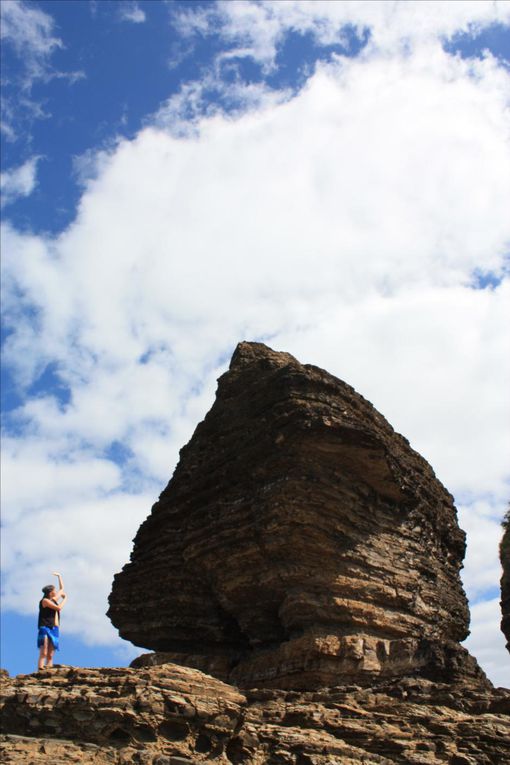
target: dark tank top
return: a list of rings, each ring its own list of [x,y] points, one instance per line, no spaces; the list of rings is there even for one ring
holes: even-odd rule
[[[55,626],[55,615],[57,612],[53,609],[43,606],[43,599],[40,600],[39,606],[39,610],[38,627],[50,627],[50,628]],[[52,601],[53,603],[58,604],[53,598]]]

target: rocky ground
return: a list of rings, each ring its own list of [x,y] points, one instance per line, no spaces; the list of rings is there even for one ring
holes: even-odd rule
[[[4,680],[2,763],[67,763],[71,762],[158,765],[190,765],[194,763],[243,763],[247,765],[391,765],[398,763],[421,765],[502,765],[510,763],[510,692],[503,690],[477,690],[415,678],[377,684],[370,688],[351,686],[306,692],[251,689],[244,692],[191,668],[169,664],[145,669],[87,669],[65,668]]]

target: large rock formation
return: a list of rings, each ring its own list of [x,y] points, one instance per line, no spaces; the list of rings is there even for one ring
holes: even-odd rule
[[[370,683],[375,678],[420,674],[431,679],[452,680],[468,675],[483,683],[482,673],[458,643],[468,635],[468,607],[459,576],[465,549],[464,533],[458,528],[452,497],[435,477],[431,468],[361,395],[327,372],[256,343],[241,343],[233,355],[229,371],[220,378],[215,404],[181,452],[179,466],[136,536],[130,563],[115,577],[108,614],[124,639],[165,654],[141,660],[147,664],[170,660],[196,667],[239,686],[308,689],[351,682]]]
[[[459,576],[465,539],[458,527],[452,498],[435,477],[430,467],[366,400],[328,373],[257,344],[240,344],[228,372],[219,381],[217,401],[182,453],[174,476],[137,535],[131,561],[115,579],[109,613],[123,636],[157,652],[139,657],[129,669],[78,669],[65,667],[28,676],[3,677],[2,762],[65,765],[69,762],[120,765],[396,765],[510,765],[510,692],[493,688],[459,641],[467,635],[468,611]]]
[[[503,536],[500,545],[500,558],[503,571],[501,579],[501,609],[502,615],[501,628],[506,638],[507,642],[506,647],[510,653],[510,506],[506,513],[503,523]]]

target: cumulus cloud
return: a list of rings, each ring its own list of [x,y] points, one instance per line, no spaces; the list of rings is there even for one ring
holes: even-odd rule
[[[501,577],[501,570],[499,558],[492,553],[497,550],[502,534],[501,523],[502,519],[501,508],[502,503],[495,502],[490,496],[487,498],[475,500],[469,504],[462,504],[459,508],[459,519],[462,527],[472,539],[476,539],[476,543],[468,547],[463,575],[464,582],[473,600],[477,600],[498,585]]]
[[[40,159],[40,156],[34,156],[28,160],[22,165],[0,173],[0,180],[1,202],[2,206],[10,204],[20,198],[28,196],[33,192],[37,184],[37,164]]]
[[[478,537],[470,560],[468,583],[478,594],[482,582],[495,584],[494,571],[499,566],[496,554],[499,524],[508,492],[508,471],[505,461],[510,445],[507,432],[501,425],[510,414],[506,383],[510,376],[510,341],[504,328],[509,317],[510,283],[506,281],[495,290],[474,290],[468,287],[432,287],[406,290],[392,295],[371,294],[364,298],[333,308],[311,320],[307,326],[294,327],[279,335],[279,342],[300,358],[329,369],[352,384],[367,397],[433,466],[439,479],[454,493],[463,510],[462,523],[475,540],[477,528],[485,530],[485,524],[490,524],[490,534]],[[486,449],[491,452],[491,460],[485,459]]]
[[[34,79],[48,77],[51,68],[50,63],[51,56],[56,50],[63,47],[63,42],[59,37],[55,36],[54,21],[52,17],[34,5],[18,0],[4,0],[2,7],[1,22],[0,27],[2,40],[12,45],[23,63],[26,71],[26,84],[30,84]]]
[[[495,598],[488,601],[478,603],[471,607],[471,635],[463,645],[476,657],[487,674],[497,686],[510,688],[510,668],[508,660],[508,653],[505,647],[505,640],[500,629],[501,616],[499,598]]]
[[[130,547],[133,531],[142,520],[153,499],[149,494],[127,495],[106,495],[87,498],[66,497],[64,492],[68,484],[57,479],[53,485],[53,500],[44,507],[24,506],[24,510],[6,524],[8,539],[3,542],[2,558],[5,571],[2,604],[5,609],[12,609],[27,615],[33,613],[34,604],[43,585],[51,582],[53,569],[62,571],[66,588],[70,595],[66,611],[66,631],[82,636],[87,642],[115,645],[120,644],[116,632],[105,617],[113,570],[119,570],[126,561],[126,550]],[[48,555],[48,540],[53,551]]]
[[[278,50],[288,33],[310,34],[318,45],[327,46],[335,45],[349,46],[349,39],[346,34],[347,27],[363,40],[367,32],[370,36],[370,49],[384,50],[389,52],[437,39],[450,39],[459,32],[474,35],[492,24],[510,24],[510,5],[502,0],[488,3],[483,0],[462,0],[446,3],[441,0],[407,0],[403,2],[373,2],[369,0],[350,0],[346,2],[331,2],[327,0],[266,0],[262,3],[251,0],[221,0],[200,9],[188,9],[175,13],[174,21],[183,35],[218,35],[231,47],[230,55],[252,58],[267,69],[273,68]]]
[[[135,0],[125,0],[125,2],[118,3],[119,7],[118,12],[120,20],[137,24],[145,22],[146,18],[146,15],[144,11]]]
[[[22,0],[3,0],[0,21],[0,35],[4,46],[12,48],[19,64],[19,72],[13,79],[7,79],[3,82],[1,131],[8,141],[17,141],[20,135],[20,123],[29,122],[50,117],[40,101],[32,97],[32,90],[35,83],[40,82],[46,83],[56,78],[63,79],[72,84],[85,77],[84,71],[63,71],[54,66],[53,59],[55,53],[66,46],[56,34],[54,18],[39,8],[35,3],[29,3]]]
[[[187,116],[178,100],[169,103],[133,140],[122,140],[88,161],[76,220],[56,238],[20,233],[7,223],[2,228],[4,311],[10,330],[3,357],[26,400],[9,418],[7,512],[3,540],[6,550],[6,604],[28,611],[41,580],[57,565],[35,542],[47,527],[58,528],[59,549],[67,551],[58,566],[71,573],[74,594],[94,617],[80,627],[91,641],[111,641],[114,636],[103,615],[111,576],[129,557],[130,540],[170,476],[180,449],[213,401],[215,382],[239,339],[258,339],[332,371],[367,396],[431,463],[440,477],[462,502],[461,516],[470,538],[465,584],[478,596],[495,585],[498,519],[504,511],[509,475],[502,456],[507,453],[509,288],[506,269],[510,227],[510,158],[507,116],[508,73],[491,57],[467,62],[447,54],[436,41],[423,40],[411,49],[381,50],[353,59],[340,57],[319,66],[299,94],[263,94],[233,113],[208,111],[199,88],[196,109]],[[288,3],[290,18],[357,6],[360,27],[368,10],[384,3]],[[68,396],[29,394],[50,363]],[[264,13],[279,18],[279,4],[225,3],[220,13]],[[491,620],[475,612],[472,643],[478,647]],[[451,23],[441,17],[434,28],[444,35],[469,25],[466,16]],[[491,4],[471,3],[471,24],[483,24]],[[19,477],[32,471],[37,491],[28,491]],[[494,286],[477,290],[481,274],[490,274]],[[87,570],[98,587],[85,588],[83,575]],[[493,651],[487,660],[497,681]]]
[[[206,72],[200,80],[187,82],[175,93],[160,105],[156,113],[147,118],[146,124],[162,128],[176,137],[196,136],[204,116],[210,117],[227,113],[232,117],[239,116],[248,111],[262,110],[290,99],[292,94],[289,89],[273,89],[264,82],[252,82],[248,83],[237,77],[230,81],[226,80],[222,77],[221,64],[217,62],[212,71]]]

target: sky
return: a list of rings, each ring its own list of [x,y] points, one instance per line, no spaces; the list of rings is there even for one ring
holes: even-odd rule
[[[128,561],[134,535],[171,476],[180,449],[213,403],[216,383],[239,340],[257,340],[324,368],[357,388],[426,459],[455,498],[461,527],[467,532],[467,553],[462,576],[471,607],[471,634],[465,644],[496,685],[510,686],[510,662],[500,630],[498,545],[509,496],[510,277],[510,1],[371,1],[362,0],[210,1],[2,0],[2,422],[2,666],[15,673],[35,670],[36,611],[41,589],[60,570],[70,597],[63,614],[62,664],[123,666],[142,651],[121,640],[105,615],[113,575]]]

